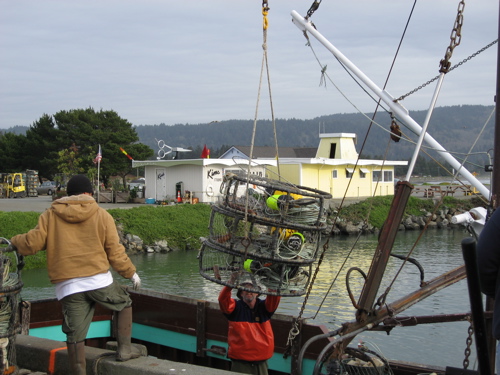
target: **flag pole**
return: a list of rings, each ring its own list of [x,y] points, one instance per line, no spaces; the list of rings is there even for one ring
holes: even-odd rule
[[[96,156],[98,168],[97,175],[97,201],[99,204],[100,200],[99,198],[100,194],[100,162],[102,158],[102,155],[101,146],[99,143],[99,147],[97,156]]]
[[[99,181],[100,175],[99,177],[100,171],[100,159],[98,162],[97,180],[97,202],[99,203],[100,199],[99,201],[99,191],[100,185]]]

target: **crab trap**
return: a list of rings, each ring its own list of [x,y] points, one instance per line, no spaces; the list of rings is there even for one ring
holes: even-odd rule
[[[393,371],[391,369],[388,361],[380,354],[361,345],[360,349],[349,347],[345,349],[345,355],[340,359],[331,359],[324,364],[324,368],[326,371],[326,375],[393,375]],[[325,372],[321,372],[321,374],[325,374]]]
[[[21,300],[20,295],[23,285],[20,273],[24,265],[24,257],[16,253],[17,267],[16,272],[12,272],[14,267],[10,259],[0,250],[0,374],[17,374],[18,370],[16,358],[16,335],[21,332],[21,311],[20,306]],[[0,238],[0,244],[6,239]]]
[[[312,272],[312,266],[316,259],[321,241],[321,234],[326,228],[325,200],[330,199],[331,195],[321,191],[253,175],[228,173],[224,178],[222,190],[223,194],[219,202],[213,206],[210,218],[208,238],[204,239],[199,258],[201,275],[214,282],[231,287],[237,287],[244,282],[251,281],[255,288],[246,290],[262,293],[285,296],[299,296],[305,294]]]

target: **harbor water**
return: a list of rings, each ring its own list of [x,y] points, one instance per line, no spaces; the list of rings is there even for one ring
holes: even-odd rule
[[[347,294],[345,276],[350,267],[359,267],[367,274],[377,242],[377,237],[371,234],[359,237],[332,237],[302,317],[309,318],[310,323],[326,325],[331,330],[338,328],[342,323],[354,320],[355,311]],[[386,358],[442,366],[463,367],[469,322],[457,322],[394,328],[389,336],[383,332],[369,332],[357,337],[350,345],[355,345],[362,340],[370,349],[380,351]],[[143,288],[216,302],[221,286],[199,276],[197,251],[175,251],[163,254],[156,253],[131,256],[143,283]],[[463,264],[460,241],[469,235],[461,229],[427,231],[411,254],[425,269],[425,282]],[[403,312],[400,316],[416,316],[465,313],[470,311],[467,283],[463,280],[433,295]],[[46,270],[32,270],[21,273],[25,285],[21,294],[24,300],[54,297],[54,287],[49,283]],[[390,302],[420,288],[420,271],[413,265],[407,264],[394,283],[386,301]],[[420,232],[399,232],[393,251],[396,255],[406,255],[412,248]],[[277,312],[297,316],[303,304],[303,297],[287,297],[283,298]],[[402,264],[401,260],[391,257],[379,294],[388,287]],[[360,273],[352,272],[349,286],[355,296],[359,295],[363,281]],[[471,369],[475,362],[475,347],[472,347],[472,353],[469,359]],[[125,285],[128,280],[121,279]]]

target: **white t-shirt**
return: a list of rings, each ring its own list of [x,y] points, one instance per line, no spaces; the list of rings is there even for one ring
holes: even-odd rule
[[[111,285],[113,283],[113,279],[112,275],[110,271],[99,274],[92,276],[75,278],[64,281],[56,284],[56,296],[58,300],[60,300],[65,297],[69,295],[81,292],[98,289]]]

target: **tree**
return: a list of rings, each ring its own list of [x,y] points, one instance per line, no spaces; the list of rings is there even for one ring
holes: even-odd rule
[[[6,133],[1,135],[0,136],[0,164],[1,168],[0,172],[18,172],[24,169],[23,166],[23,159],[27,150],[26,145],[26,137],[23,135],[17,135],[13,133]]]
[[[25,169],[31,169],[38,170],[39,175],[52,180],[58,171],[58,152],[63,149],[67,149],[70,145],[63,148],[55,141],[58,137],[59,131],[56,127],[52,115],[44,114],[38,121],[34,122],[26,132],[26,151],[23,162]]]
[[[104,184],[108,185],[110,177],[114,175],[122,176],[131,170],[130,160],[120,152],[120,147],[129,149],[131,153],[136,150],[134,145],[139,139],[136,132],[131,123],[121,117],[114,111],[110,110],[97,112],[91,108],[57,112],[54,116],[58,130],[56,142],[62,149],[69,148],[73,143],[77,147],[82,158],[86,161],[84,166],[86,170],[94,167],[91,161],[97,153],[100,144],[102,151],[102,160],[100,166],[100,178]],[[148,146],[136,149],[139,156],[144,152],[151,157],[153,152]]]
[[[85,172],[85,169],[81,166],[83,163],[83,159],[77,155],[79,154],[78,149],[74,143],[70,148],[59,151],[58,156],[58,168],[60,172],[67,176],[71,176]]]

